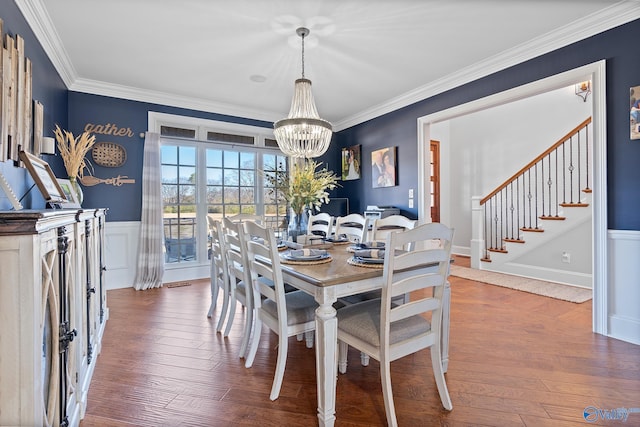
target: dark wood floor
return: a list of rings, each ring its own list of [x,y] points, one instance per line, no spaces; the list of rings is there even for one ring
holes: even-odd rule
[[[640,347],[591,333],[591,302],[575,304],[452,277],[452,298],[450,364],[446,377],[454,408],[452,412],[442,410],[432,375],[428,350],[392,363],[392,378],[399,424],[403,426],[586,426],[582,411],[589,406],[605,409],[640,407]],[[237,355],[242,324],[239,315],[228,340],[215,332],[216,318],[207,319],[209,287],[207,281],[194,281],[188,286],[142,291],[123,289],[108,291],[110,315],[89,394],[87,412],[80,426],[219,426],[242,425],[281,426],[317,426],[314,351],[291,337],[287,365],[281,395],[274,403],[268,399],[275,366],[275,335],[264,331],[254,367],[246,369]],[[386,425],[377,361],[372,360],[368,367],[361,367],[357,352],[350,350],[348,374],[338,376],[336,426],[367,426]],[[597,421],[599,425],[640,425],[640,413],[635,413],[625,422]]]

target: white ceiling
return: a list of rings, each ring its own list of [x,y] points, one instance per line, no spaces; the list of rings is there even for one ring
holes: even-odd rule
[[[301,39],[294,33],[297,27],[306,25],[312,32],[305,40],[305,76],[312,80],[314,95],[320,116],[332,122],[336,131],[350,126],[640,17],[640,2],[633,0],[619,2],[607,0],[192,0],[15,0],[68,86],[72,90],[271,121],[285,117],[288,112],[295,79],[301,76]],[[251,76],[263,76],[264,82],[254,82]]]

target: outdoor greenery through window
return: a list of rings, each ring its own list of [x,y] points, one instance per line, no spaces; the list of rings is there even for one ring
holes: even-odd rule
[[[278,169],[287,170],[287,158],[275,149],[208,141],[189,141],[167,138],[162,140],[161,154],[163,211],[165,242],[165,263],[177,263],[207,259],[210,255],[210,243],[208,235],[208,226],[211,221],[242,213],[263,216],[268,226],[277,228],[285,221],[286,205],[269,186],[260,171]]]

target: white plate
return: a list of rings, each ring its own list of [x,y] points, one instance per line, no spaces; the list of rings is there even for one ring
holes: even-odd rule
[[[330,255],[326,254],[319,254],[303,256],[293,256],[289,254],[284,254],[282,255],[285,259],[295,261],[310,261],[323,259],[328,257]]]

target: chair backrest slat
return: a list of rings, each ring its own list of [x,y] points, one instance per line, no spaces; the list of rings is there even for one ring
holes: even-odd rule
[[[417,221],[413,220],[401,215],[391,215],[384,218],[376,219],[373,221],[371,229],[371,240],[376,241],[386,241],[386,237],[389,233],[399,231],[404,231],[415,228]],[[406,250],[413,250],[413,245],[408,243],[397,246]]]
[[[394,322],[400,320],[416,315],[438,309],[440,306],[440,301],[432,297],[409,302],[390,309],[390,322]]]
[[[358,214],[350,214],[343,217],[337,217],[336,222],[335,235],[337,239],[342,235],[346,235],[350,242],[360,243],[365,240],[368,229],[369,220],[362,215]]]
[[[313,234],[320,233],[326,237],[330,237],[333,224],[333,217],[327,213],[319,213],[314,215],[310,213],[308,221],[308,234]]]
[[[413,292],[422,289],[426,289],[431,287],[435,287],[443,285],[445,281],[443,277],[438,271],[434,271],[433,273],[417,275],[395,282],[390,290],[392,297],[405,294],[409,292]]]

